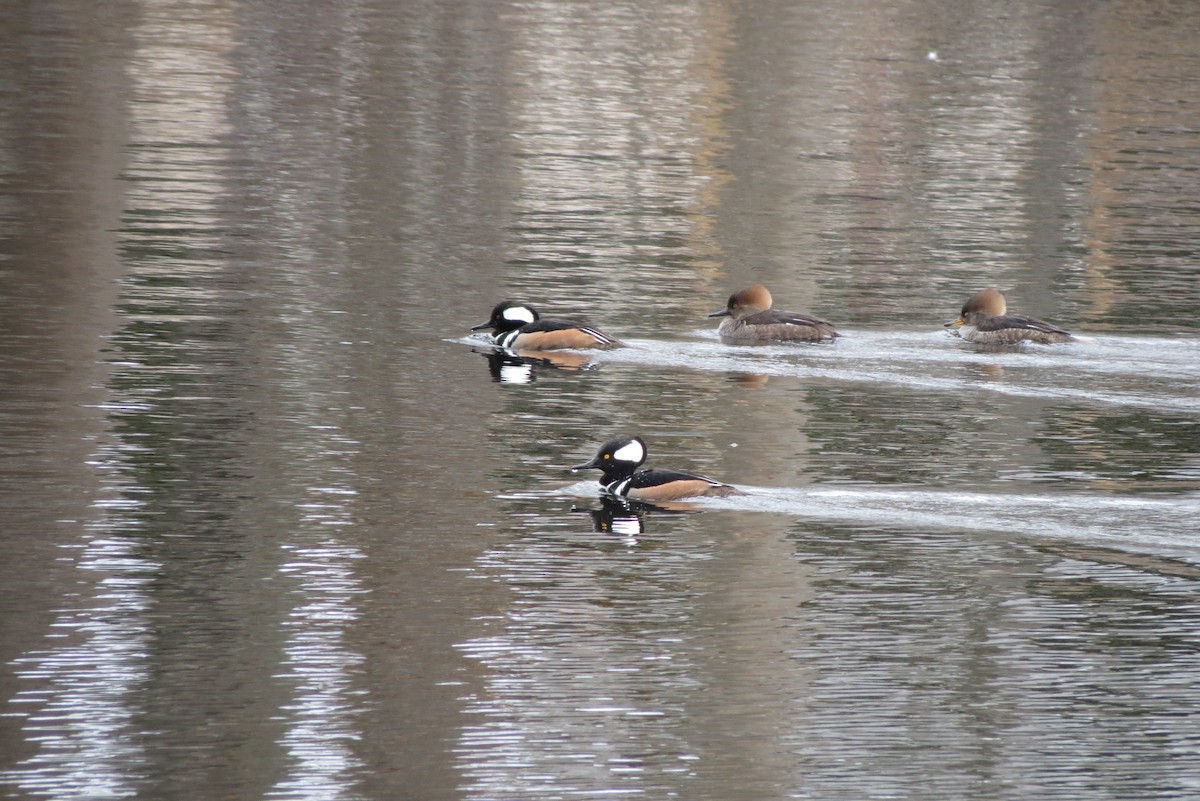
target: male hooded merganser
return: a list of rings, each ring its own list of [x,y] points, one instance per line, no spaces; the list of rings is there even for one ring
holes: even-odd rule
[[[577,323],[562,320],[542,319],[536,310],[527,305],[510,301],[503,301],[494,307],[488,322],[474,326],[470,330],[494,329],[493,340],[496,345],[513,350],[540,350],[606,348],[620,347],[625,344],[595,328]]]
[[[1073,341],[1074,337],[1068,331],[1034,318],[1016,315],[1006,315],[1006,302],[1002,294],[994,288],[986,288],[971,296],[963,306],[959,318],[946,324],[945,327],[958,329],[956,333],[966,341],[984,344],[1010,344],[1027,341],[1043,344],[1054,344]]]
[[[805,314],[772,310],[772,295],[762,284],[755,284],[730,296],[725,309],[708,315],[712,317],[727,317],[719,326],[718,333],[724,339],[736,342],[746,342],[780,340],[816,342],[835,339],[839,335],[829,322]]]
[[[646,461],[647,453],[644,441],[637,436],[614,439],[603,444],[594,458],[587,462],[571,467],[572,471],[593,468],[602,470],[601,483],[604,491],[613,495],[644,501],[672,500],[700,496],[724,496],[745,494],[736,488],[703,476],[671,470],[659,469],[636,470]]]

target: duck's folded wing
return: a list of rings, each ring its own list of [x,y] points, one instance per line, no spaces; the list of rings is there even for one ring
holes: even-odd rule
[[[742,493],[734,487],[700,475],[665,469],[647,469],[637,473],[630,479],[625,493],[628,497],[645,500],[667,500],[701,496],[737,495]]]
[[[816,328],[832,328],[832,324],[824,320],[803,313],[780,311],[770,309],[741,319],[743,323],[749,325],[793,325]]]
[[[544,347],[577,347],[618,346],[624,344],[615,338],[593,327],[569,321],[549,319],[540,319],[521,327],[520,332],[523,338],[528,338],[530,344],[537,343]]]
[[[1069,331],[1035,318],[1018,315],[1006,315],[987,318],[979,323],[977,330],[984,332],[1011,329],[1019,329],[1043,332],[1043,333],[1070,336]]]

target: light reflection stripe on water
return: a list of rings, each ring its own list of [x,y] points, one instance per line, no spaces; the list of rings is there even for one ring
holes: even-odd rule
[[[356,598],[366,592],[356,571],[356,563],[366,556],[355,546],[336,539],[341,528],[352,525],[352,504],[359,494],[353,487],[329,482],[328,474],[308,488],[307,494],[321,500],[296,503],[300,518],[293,540],[282,545],[289,557],[277,570],[293,584],[298,602],[282,625],[287,634],[281,671],[273,677],[290,686],[291,701],[279,707],[286,730],[279,743],[289,755],[287,775],[268,792],[267,797],[285,799],[331,799],[351,796],[362,761],[354,752],[353,744],[362,738],[356,719],[361,706],[354,678],[365,657],[345,643],[346,631],[360,619]],[[352,441],[336,435],[336,427],[328,426],[316,431],[324,442],[312,443],[311,453],[324,454],[311,467],[320,469],[325,458],[338,462]]]
[[[66,633],[46,637],[50,640],[68,640],[30,653],[12,662],[18,677],[38,687],[18,692],[11,702],[38,709],[25,716],[24,739],[38,745],[37,753],[0,775],[0,784],[13,785],[28,793],[63,798],[115,798],[135,796],[138,777],[136,767],[147,761],[135,722],[136,706],[130,702],[148,680],[149,623],[144,615],[151,604],[144,589],[157,575],[162,565],[138,555],[143,550],[134,521],[106,519],[79,554],[78,570],[110,574],[96,581],[91,606],[63,611],[51,626]],[[114,509],[129,506],[100,501],[96,507]],[[127,538],[115,535],[121,529],[132,533]]]

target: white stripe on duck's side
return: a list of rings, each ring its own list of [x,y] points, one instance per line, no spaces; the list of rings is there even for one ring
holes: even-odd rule
[[[604,486],[604,490],[614,495],[627,495],[629,486],[633,479],[632,476]]]
[[[598,343],[605,345],[613,345],[618,344],[618,340],[605,334],[601,331],[587,326],[580,326],[579,329],[596,339]]]

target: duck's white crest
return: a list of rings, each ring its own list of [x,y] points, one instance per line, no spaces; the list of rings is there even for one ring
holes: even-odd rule
[[[614,460],[636,463],[641,462],[645,457],[645,451],[641,444],[635,440],[623,446],[615,451],[613,455]]]
[[[529,323],[534,322],[533,312],[528,308],[523,306],[516,306],[505,309],[501,315],[507,320],[516,322]]]

